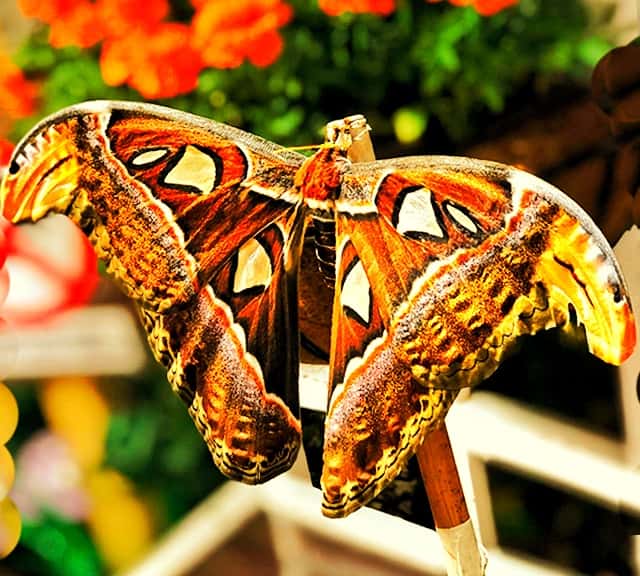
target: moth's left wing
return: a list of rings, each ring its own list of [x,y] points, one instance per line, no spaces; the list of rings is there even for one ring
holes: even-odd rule
[[[149,104],[102,101],[75,105],[41,121],[18,145],[2,185],[2,213],[15,222],[40,219],[50,212],[64,213],[85,231],[109,271],[139,306],[154,354],[169,369],[169,380],[187,404],[218,465],[227,475],[250,483],[264,481],[292,464],[300,442],[297,399],[298,350],[296,280],[303,222],[302,200],[293,187],[293,178],[304,157],[240,130],[189,114]]]
[[[325,514],[343,516],[365,503],[393,479],[429,429],[440,423],[459,388],[476,385],[489,376],[520,335],[555,326],[569,326],[572,314],[585,326],[590,351],[609,363],[621,363],[631,352],[635,343],[635,326],[623,280],[611,250],[588,216],[561,192],[533,176],[506,166],[462,158],[422,157],[354,165],[344,178],[342,192],[336,203],[338,256],[331,375],[332,392],[326,424],[323,478]]]

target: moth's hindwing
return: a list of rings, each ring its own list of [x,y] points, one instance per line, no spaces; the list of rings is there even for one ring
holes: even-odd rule
[[[427,432],[439,424],[457,395],[456,391],[427,389],[416,381],[409,366],[399,361],[390,345],[390,335],[382,315],[374,278],[369,279],[351,242],[339,233],[336,290],[333,317],[333,332],[330,377],[331,391],[325,428],[324,461],[321,483],[323,490],[323,514],[336,517],[344,516],[365,504],[379,493],[402,469]]]
[[[300,207],[292,207],[281,218],[241,246],[191,307],[161,314],[153,311],[142,312],[150,344],[158,360],[167,367],[169,380],[174,390],[187,404],[189,412],[209,447],[217,466],[229,477],[248,483],[264,482],[287,469],[293,464],[299,448],[301,431],[298,413],[298,354],[296,305],[298,254],[302,230]]]

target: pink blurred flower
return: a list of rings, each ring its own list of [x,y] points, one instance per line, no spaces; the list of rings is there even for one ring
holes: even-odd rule
[[[70,221],[61,216],[50,219],[24,230],[0,218],[0,232],[5,238],[6,265],[0,272],[0,297],[4,292],[7,297],[1,312],[2,317],[14,325],[23,324],[42,323],[67,310],[85,304],[93,294],[98,278],[95,253],[82,232]]]
[[[40,514],[46,510],[54,512],[70,520],[80,521],[85,519],[89,511],[89,498],[82,487],[83,476],[79,464],[73,459],[71,450],[64,440],[49,432],[41,431],[35,433],[28,441],[23,444],[16,457],[16,479],[11,495],[23,516],[32,519],[37,519]]]

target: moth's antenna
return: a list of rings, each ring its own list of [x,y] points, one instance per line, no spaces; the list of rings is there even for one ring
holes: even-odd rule
[[[321,148],[326,147],[326,144],[311,144],[309,145],[302,145],[298,146],[286,147],[286,150],[291,151],[297,151],[316,150]]]

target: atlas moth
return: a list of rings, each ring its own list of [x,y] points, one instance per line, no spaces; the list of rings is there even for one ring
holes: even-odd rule
[[[53,212],[65,214],[85,232],[107,269],[138,307],[155,358],[166,367],[170,385],[185,403],[218,468],[230,478],[260,484],[290,468],[300,447],[298,292],[299,263],[305,234],[311,229],[324,238],[318,245],[335,267],[329,378],[322,473],[323,513],[342,517],[368,502],[395,477],[427,433],[440,424],[459,391],[489,377],[520,336],[555,326],[568,327],[574,318],[585,327],[590,352],[615,365],[629,356],[635,344],[635,331],[629,298],[616,260],[604,237],[583,210],[556,188],[521,170],[492,162],[448,156],[420,156],[360,163],[349,162],[354,117],[331,125],[328,142],[309,157],[212,120],[150,104],[98,101],[75,105],[43,120],[17,146],[2,187],[2,211],[13,222],[38,220]]]

